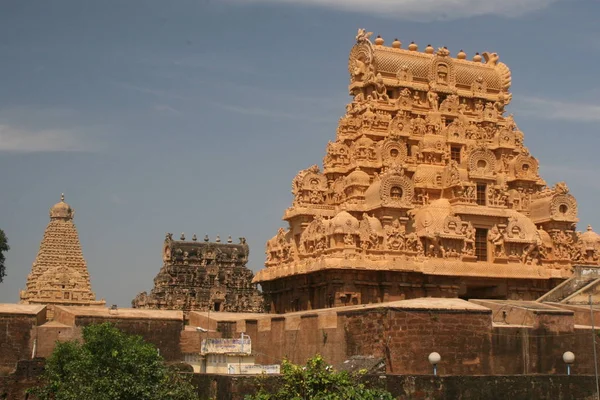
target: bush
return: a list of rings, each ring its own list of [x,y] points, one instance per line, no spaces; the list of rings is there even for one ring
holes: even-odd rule
[[[47,361],[43,376],[45,384],[30,391],[41,400],[158,400],[189,400],[198,398],[193,386],[188,379],[167,366],[155,347],[143,341],[142,337],[127,335],[108,323],[92,325],[83,328],[83,342],[71,341],[56,344],[54,351]]]
[[[281,370],[283,383],[276,393],[271,393],[261,386],[257,394],[245,397],[245,400],[345,400],[349,399],[358,400],[394,400],[393,396],[385,390],[374,388],[368,388],[361,381],[364,371],[352,375],[346,372],[335,372],[333,367],[327,364],[319,354],[313,358],[308,360],[305,366],[297,366],[284,359]]]

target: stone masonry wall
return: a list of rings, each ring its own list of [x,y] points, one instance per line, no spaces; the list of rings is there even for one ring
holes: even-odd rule
[[[35,330],[38,323],[36,315],[28,315],[0,314],[0,368],[14,368],[18,360],[31,358],[33,346],[33,341],[35,337]]]
[[[427,356],[435,350],[443,356],[438,368],[442,374],[490,374],[491,331],[490,333],[491,317],[489,312],[441,310],[430,311],[422,310],[381,309],[367,312],[353,311],[345,313],[347,320],[345,324],[345,340],[347,344],[347,358],[353,355],[373,355],[385,358],[387,373],[400,374],[412,373],[425,374],[432,372]]]
[[[94,324],[99,324],[105,322],[110,322],[123,331],[129,334],[142,336],[144,340],[155,345],[160,350],[160,354],[168,361],[176,361],[181,360],[180,340],[180,336],[184,328],[184,324],[183,320],[142,319],[110,319],[98,318],[86,316],[77,316],[75,320],[75,326],[82,327]]]

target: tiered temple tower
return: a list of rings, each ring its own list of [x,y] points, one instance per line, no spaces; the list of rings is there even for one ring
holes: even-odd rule
[[[266,244],[266,267],[257,274],[254,281],[261,284],[272,312],[276,312],[388,301],[421,296],[534,300],[571,274],[574,263],[598,265],[600,237],[589,228],[584,234],[575,231],[578,204],[563,182],[549,188],[538,173],[538,162],[524,145],[524,136],[505,109],[511,100],[511,72],[495,53],[476,54],[470,62],[462,50],[453,58],[445,47],[437,50],[428,45],[422,53],[413,42],[405,50],[397,39],[389,48],[379,36],[372,44],[368,33],[360,29],[349,57],[350,94],[354,97],[339,122],[336,140],[328,144],[322,170],[316,165],[300,172],[292,182],[293,204],[283,215],[290,228],[281,230]]]
[[[149,295],[145,292],[139,293],[132,302],[133,308],[161,309],[195,311],[263,312],[263,297],[252,282],[253,274],[246,266],[249,254],[249,248],[244,237],[240,239],[239,244],[233,244],[230,236],[227,243],[222,243],[219,237],[212,243],[206,235],[203,242],[198,242],[195,233],[191,240],[186,240],[183,232],[179,240],[174,240],[171,233],[168,233],[163,244],[163,266],[154,280],[154,286]]]
[[[90,285],[90,279],[78,236],[77,230],[73,222],[75,212],[64,200],[64,195],[61,195],[61,201],[53,206],[50,210],[50,222],[46,228],[37,256],[33,264],[31,272],[28,276],[26,289],[21,291],[20,295],[21,303],[30,304],[93,306],[103,306],[106,302],[102,300],[97,301]]]

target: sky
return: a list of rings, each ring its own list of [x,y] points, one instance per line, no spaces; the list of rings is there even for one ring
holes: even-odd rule
[[[525,135],[525,144],[540,162],[540,174],[551,185],[564,179],[579,203],[580,231],[590,224],[600,230],[599,181],[600,63],[600,2],[596,0],[277,0],[129,0],[28,2],[0,0],[0,228],[6,232],[11,248],[6,255],[7,276],[0,286],[0,303],[17,303],[49,219],[48,210],[65,193],[66,200],[76,211],[75,220],[97,298],[126,307],[138,292],[149,291],[162,264],[161,252],[165,233],[228,238],[246,237],[250,246],[249,267],[256,272],[264,266],[264,244],[285,223],[280,219],[291,202],[291,181],[299,170],[321,163],[328,141],[335,139],[336,126],[349,100],[347,61],[358,27],[380,34],[389,46],[396,37],[406,44],[446,46],[454,56],[461,48],[471,57],[475,52],[494,51],[511,68],[513,101],[507,108]]]

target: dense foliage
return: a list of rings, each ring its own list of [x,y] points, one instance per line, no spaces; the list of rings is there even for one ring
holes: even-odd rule
[[[322,356],[317,356],[307,361],[306,366],[297,366],[284,359],[281,369],[283,382],[276,392],[272,393],[262,386],[255,396],[246,396],[245,400],[345,400],[349,399],[358,400],[393,400],[393,396],[385,390],[373,388],[367,388],[361,381],[362,372],[356,375],[352,375],[346,372],[337,372],[323,360]]]
[[[5,275],[6,277],[5,268],[5,257],[4,253],[10,249],[8,245],[8,241],[6,236],[4,232],[0,228],[0,282],[2,282],[4,277]]]
[[[177,373],[166,365],[154,346],[143,341],[142,337],[127,335],[108,323],[97,325],[91,325],[83,329],[83,342],[73,341],[58,343],[47,361],[44,374],[45,385],[31,391],[42,400],[160,400],[182,400],[197,399],[194,388],[187,377]]]

